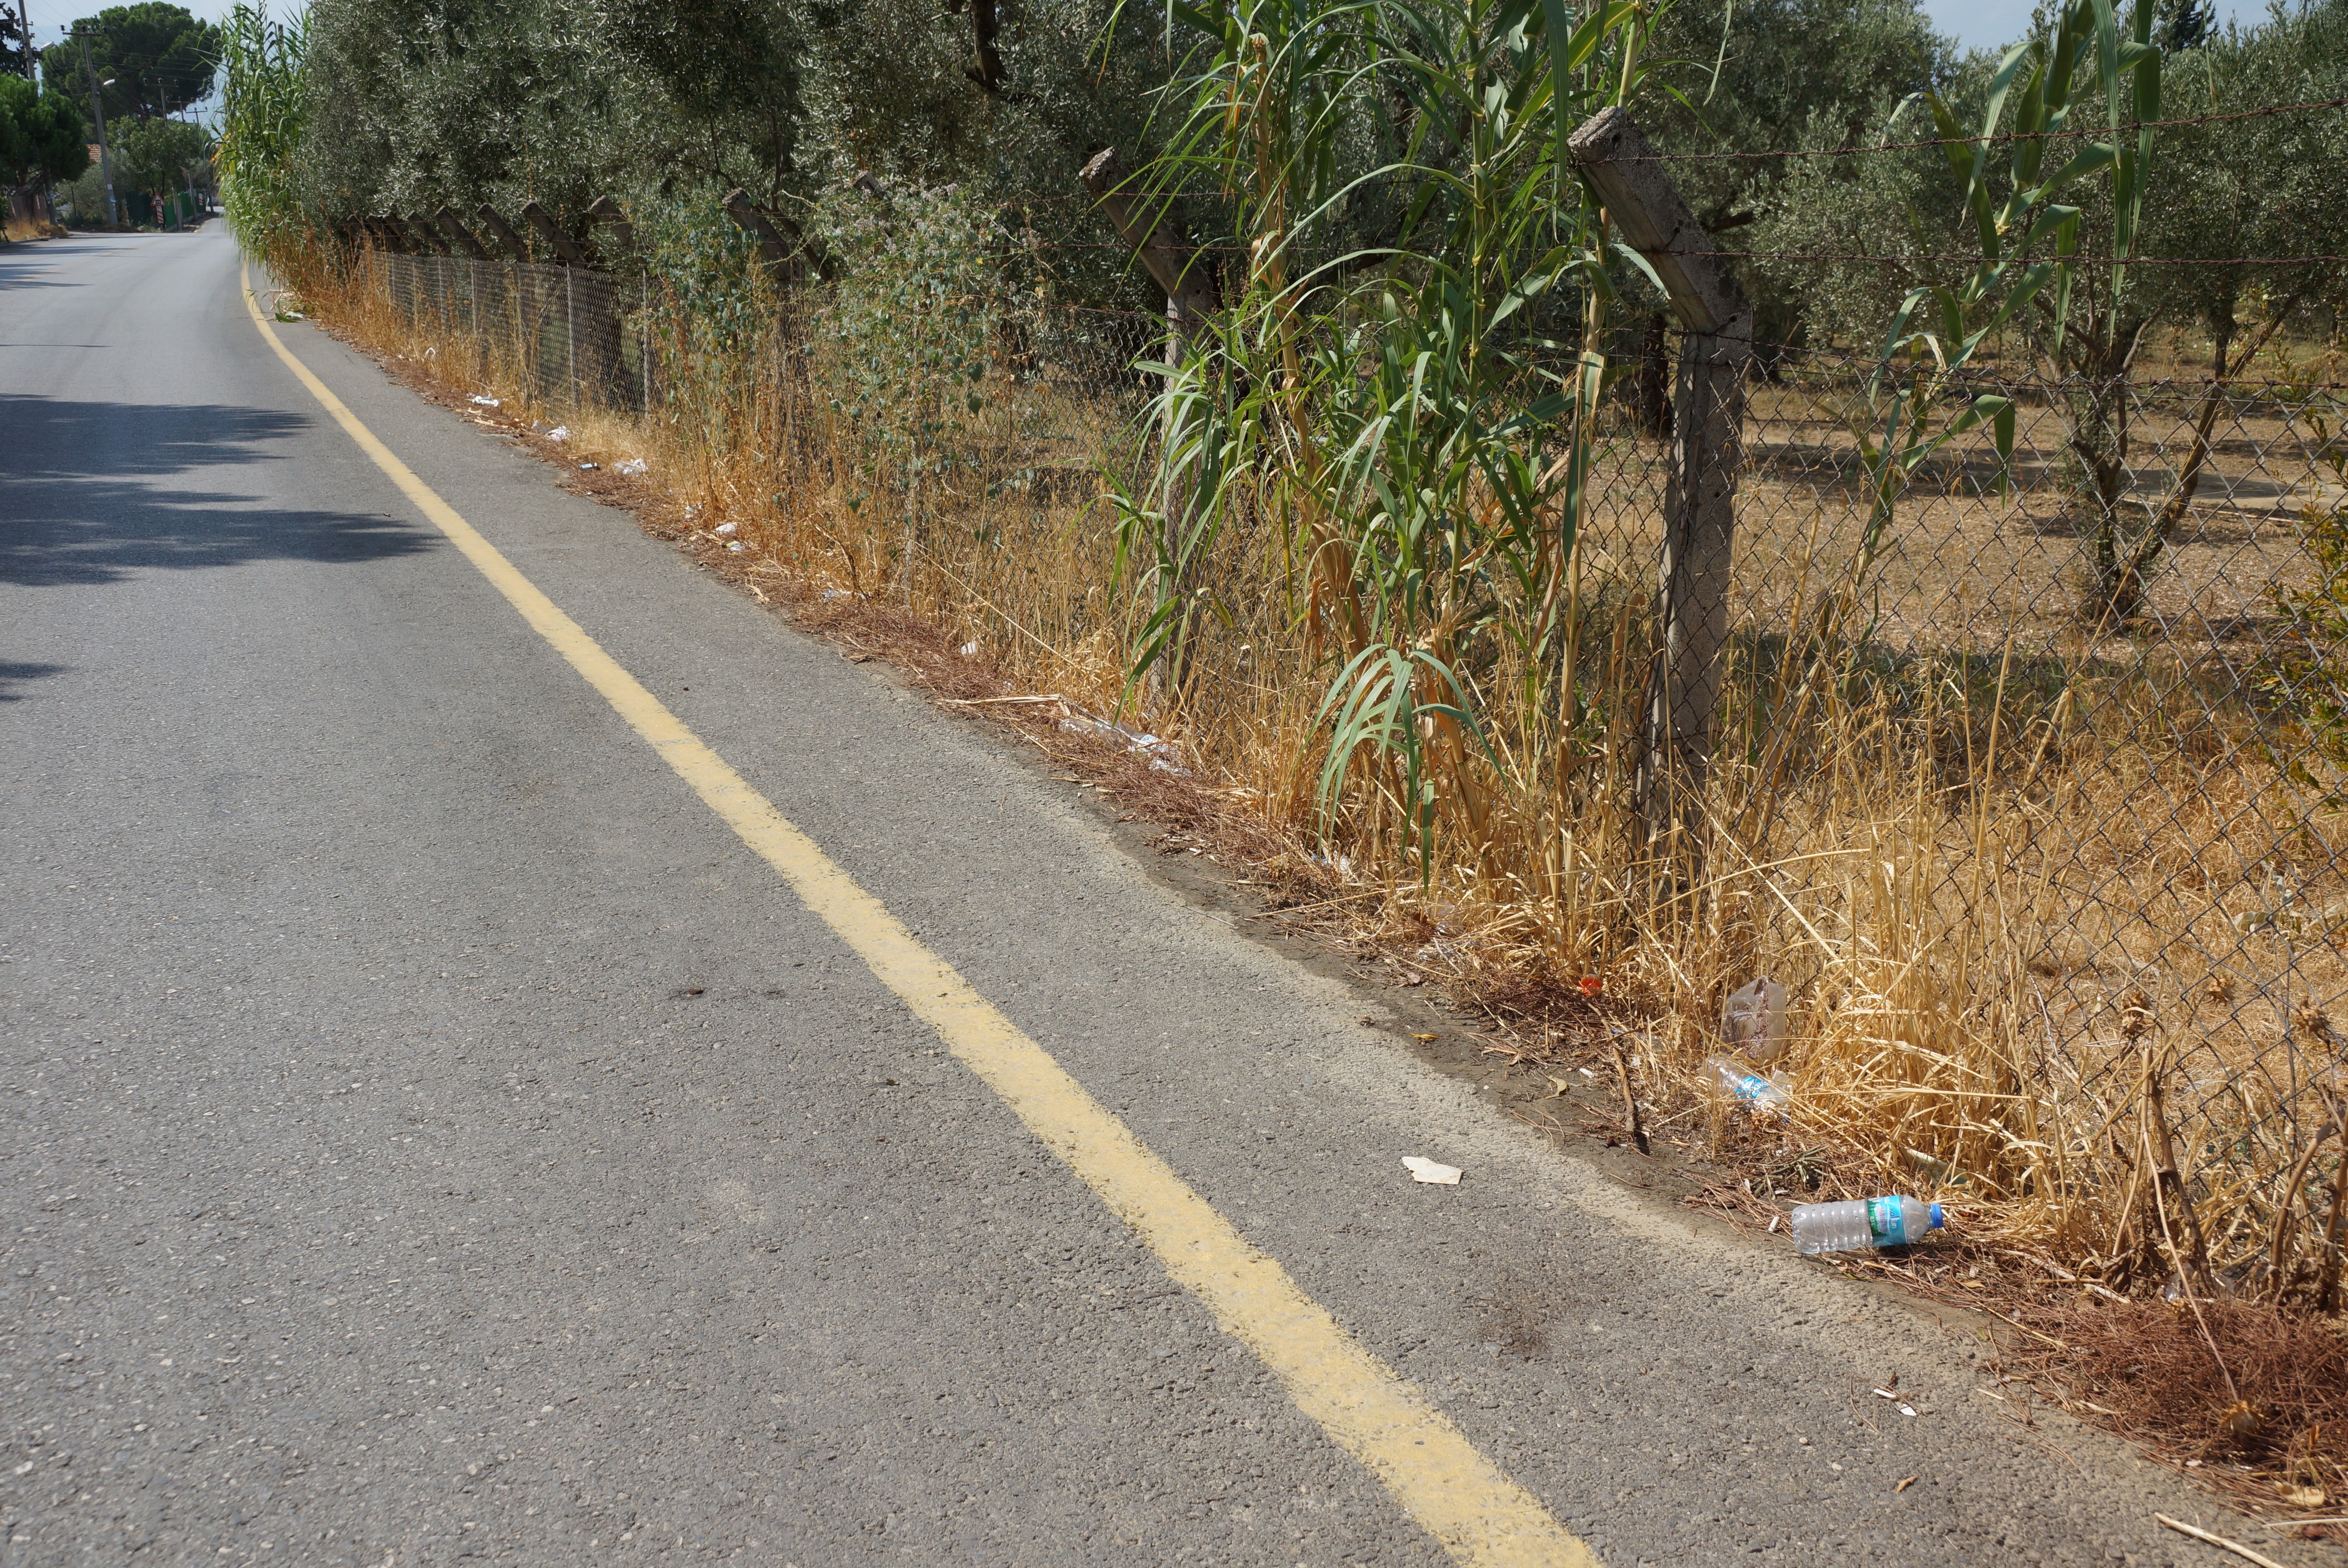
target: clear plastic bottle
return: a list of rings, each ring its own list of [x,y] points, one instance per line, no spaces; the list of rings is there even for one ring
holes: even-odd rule
[[[1944,1228],[1945,1221],[1942,1206],[1905,1196],[1887,1195],[1870,1199],[1797,1206],[1792,1213],[1790,1229],[1798,1251],[1806,1255],[1889,1247],[1919,1243],[1930,1230]]]
[[[1755,1071],[1751,1064],[1731,1055],[1722,1054],[1710,1057],[1704,1065],[1709,1078],[1723,1093],[1749,1106],[1757,1114],[1784,1115],[1788,1097],[1786,1086],[1778,1079]]]

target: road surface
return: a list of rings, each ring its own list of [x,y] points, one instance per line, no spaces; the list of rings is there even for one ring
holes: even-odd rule
[[[1360,1020],[1382,1004],[1272,952],[1151,877],[1070,793],[1010,748],[803,636],[497,437],[420,402],[306,323],[275,328],[287,350],[415,481],[406,491],[264,341],[218,231],[21,246],[0,253],[0,1191],[1,1563],[572,1563],[1428,1564],[1466,1560],[1634,1563],[2215,1563],[2218,1554],[2154,1525],[2157,1508],[2311,1563],[2105,1439],[2050,1417],[2022,1435],[1982,1395],[1976,1335],[1661,1204],[1542,1141]],[[760,797],[849,904],[809,907]],[[941,1002],[873,956],[892,928],[939,979]],[[573,646],[516,608],[530,589],[569,620]],[[1411,1182],[1410,1153],[1465,1167],[1456,1188]],[[1040,1099],[1002,1077],[1016,1051],[1058,1086]],[[1224,1245],[1253,1274],[1246,1288],[1214,1284]],[[417,494],[479,530],[469,555]],[[1868,1392],[1895,1375],[1913,1418]]]

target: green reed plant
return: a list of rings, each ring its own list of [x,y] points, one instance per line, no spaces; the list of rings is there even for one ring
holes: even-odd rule
[[[1123,499],[1122,535],[1129,559],[1155,549],[1159,579],[1185,582],[1238,516],[1271,517],[1284,544],[1290,604],[1328,682],[1318,716],[1329,746],[1316,792],[1323,820],[1361,814],[1426,876],[1438,822],[1451,822],[1471,857],[1488,845],[1495,793],[1556,781],[1509,776],[1503,756],[1548,756],[1554,730],[1575,715],[1565,641],[1578,634],[1572,559],[1605,366],[1596,333],[1620,260],[1604,246],[1601,215],[1566,155],[1565,138],[1590,113],[1637,87],[1643,7],[1616,3],[1576,19],[1556,0],[1445,0],[1413,5],[1313,0],[1230,0],[1172,11],[1197,43],[1169,98],[1172,132],[1149,179],[1163,205],[1187,202],[1220,219],[1228,307],[1188,339],[1150,417],[1163,434],[1150,481]],[[1132,666],[1137,679],[1213,621],[1215,608],[1188,595],[1165,599],[1141,631]]]
[[[271,20],[265,5],[234,5],[223,28],[221,115],[215,158],[223,207],[232,228],[247,254],[287,278],[314,258],[318,228],[302,203],[298,164],[303,153],[307,121],[309,15],[305,9],[283,22]]]

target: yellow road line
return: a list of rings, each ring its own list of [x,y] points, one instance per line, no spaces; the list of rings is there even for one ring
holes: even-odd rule
[[[1464,1564],[1598,1568],[1596,1553],[1563,1530],[1529,1492],[1482,1455],[1417,1389],[1373,1356],[1056,1062],[766,800],[394,455],[276,336],[246,282],[246,308],[277,355],[375,463],[678,774],[868,965],[1159,1258],[1169,1273],[1282,1379],[1297,1407],[1377,1476],[1410,1514]]]

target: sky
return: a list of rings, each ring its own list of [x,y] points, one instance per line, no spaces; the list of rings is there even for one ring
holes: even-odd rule
[[[1925,0],[1924,7],[1940,31],[1953,37],[1964,47],[1998,48],[2017,41],[2027,28],[2034,7],[2032,0]],[[2220,26],[2229,19],[2254,20],[2265,14],[2263,0],[2243,5],[2234,0],[2217,0],[2212,8]]]

